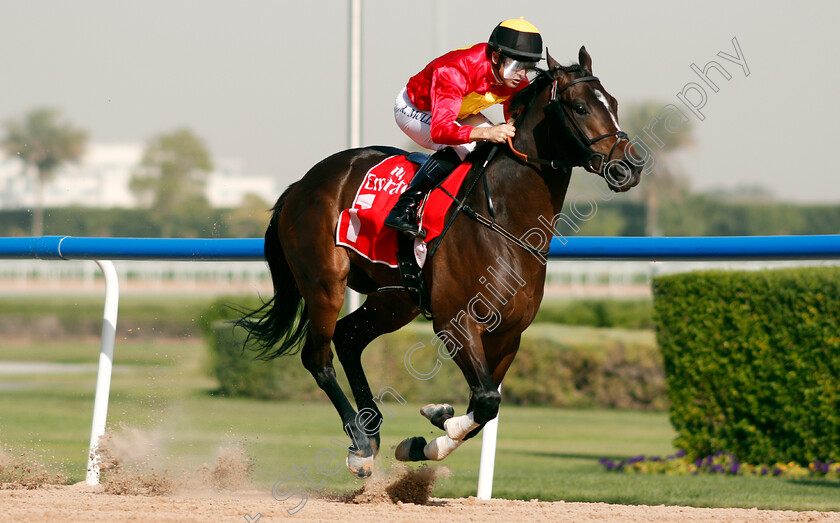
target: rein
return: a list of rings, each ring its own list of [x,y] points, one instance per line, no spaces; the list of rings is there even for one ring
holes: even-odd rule
[[[547,166],[555,170],[561,168],[562,164],[557,160],[547,160],[539,158],[531,158],[526,154],[519,151],[515,148],[510,137],[507,138],[507,143],[510,150],[515,156],[524,162]]]
[[[455,211],[450,217],[443,230],[428,253],[430,259],[437,250],[446,234],[456,218],[462,212],[467,216],[482,225],[498,233],[508,240],[519,246],[532,254],[546,258],[549,253],[548,249],[544,250],[539,250],[526,243],[496,223],[494,209],[487,185],[485,173],[488,165],[494,158],[499,149],[499,144],[495,144],[482,164],[480,170],[462,199],[460,200],[450,193],[445,191],[458,205]],[[489,212],[493,219],[489,219],[477,212],[466,204],[467,199],[473,193],[481,178],[484,178],[485,190]]]
[[[521,247],[530,253],[544,257],[548,256],[548,250],[543,251],[535,249],[518,238],[496,223],[494,205],[491,198],[485,172],[487,167],[498,152],[500,144],[494,144],[480,168],[479,172],[474,178],[469,188],[461,200],[447,192],[448,196],[454,200],[458,205],[455,212],[451,215],[444,228],[429,251],[428,255],[429,259],[434,255],[446,234],[456,218],[462,212],[467,216],[488,228],[497,232],[510,241]],[[466,201],[473,192],[483,177],[487,205],[491,220],[485,217],[466,205]],[[524,117],[525,113],[524,107],[530,107],[536,98],[537,91],[534,90],[530,100],[515,117],[514,126],[517,127]]]

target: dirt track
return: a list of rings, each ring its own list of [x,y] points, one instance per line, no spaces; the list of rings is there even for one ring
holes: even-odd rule
[[[745,522],[840,522],[840,513],[769,511],[750,509],[708,509],[658,506],[654,507],[580,503],[507,501],[503,500],[481,501],[474,499],[431,499],[428,505],[402,504],[379,502],[356,504],[341,501],[310,498],[296,514],[290,516],[285,510],[294,507],[291,503],[284,505],[272,498],[268,492],[251,491],[226,494],[200,493],[154,497],[104,494],[101,488],[79,484],[72,486],[49,486],[34,490],[0,490],[0,510],[5,521],[48,521],[52,522],[101,521],[113,522],[132,521],[178,522],[189,521],[246,521],[250,515],[250,521],[266,522],[287,519],[298,521],[357,521],[394,523],[408,521],[436,522],[475,521],[579,522],[583,521],[636,522],[663,521],[696,522],[702,521]]]

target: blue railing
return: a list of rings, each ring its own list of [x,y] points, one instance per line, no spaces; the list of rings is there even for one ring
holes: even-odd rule
[[[661,237],[580,237],[554,238],[550,247],[549,257],[558,259],[683,261],[811,260],[840,258],[840,235],[810,235],[805,236]]]
[[[553,238],[548,256],[553,259],[686,261],[717,260],[723,261],[840,259],[840,235],[810,235],[805,236],[661,237],[579,237]],[[59,236],[0,238],[0,259],[89,260],[153,260],[212,261],[258,261],[263,259],[263,239],[166,239],[144,238],[106,238]]]
[[[44,236],[45,237],[0,238],[0,259],[85,260],[95,260],[103,270],[106,286],[105,306],[98,373],[86,479],[89,484],[99,483],[98,441],[105,431],[119,298],[119,284],[112,260],[251,261],[263,261],[263,239],[175,239]],[[685,261],[719,260],[723,261],[840,259],[840,235],[814,236],[706,237],[672,237],[660,238],[638,237],[560,237],[552,239],[548,255],[551,259]],[[486,461],[491,461],[495,446],[495,431],[490,442],[491,427],[488,423],[482,445],[482,470]],[[485,451],[484,438],[488,443]]]
[[[263,259],[263,239],[167,239],[145,238],[112,238],[53,236],[40,237],[0,238],[0,259],[84,260],[166,260],[199,261],[258,261]]]

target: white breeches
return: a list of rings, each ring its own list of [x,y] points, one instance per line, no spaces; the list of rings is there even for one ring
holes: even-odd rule
[[[394,109],[395,119],[401,130],[419,145],[425,148],[437,151],[448,146],[434,143],[431,137],[431,114],[416,108],[407,95],[406,88],[402,88],[396,99]],[[464,118],[455,123],[459,125],[466,125],[474,127],[490,127],[494,124],[481,113]],[[457,153],[462,160],[475,148],[476,142],[451,146]]]

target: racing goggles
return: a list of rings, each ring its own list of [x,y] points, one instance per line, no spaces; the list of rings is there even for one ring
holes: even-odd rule
[[[536,68],[536,62],[530,61],[521,61],[508,57],[504,57],[503,63],[502,74],[505,79],[514,79],[518,77],[520,72],[524,71],[527,72]]]

